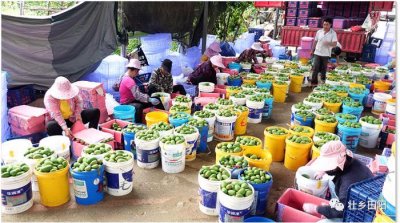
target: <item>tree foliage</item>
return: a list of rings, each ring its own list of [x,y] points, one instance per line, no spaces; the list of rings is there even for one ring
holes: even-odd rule
[[[24,16],[45,16],[53,14],[59,12],[68,8],[76,4],[76,1],[23,1],[23,11]],[[20,4],[22,1],[1,1],[1,8],[2,14],[12,15],[17,16],[15,15],[20,15]]]

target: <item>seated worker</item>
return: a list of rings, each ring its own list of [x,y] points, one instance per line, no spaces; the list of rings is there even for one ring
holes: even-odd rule
[[[211,43],[210,45],[205,51],[201,58],[201,63],[208,61],[212,56],[218,55],[222,51],[220,47],[220,43],[216,42]]]
[[[140,61],[136,59],[131,59],[129,63],[126,67],[128,68],[121,81],[119,89],[120,95],[120,103],[125,105],[129,104],[135,107],[135,122],[140,123],[142,120],[143,113],[143,109],[154,106],[159,109],[164,109],[164,108],[159,98],[153,98],[144,93],[140,92],[139,88],[135,83],[134,79],[138,74],[141,68]]]
[[[154,71],[153,70],[149,83],[148,90],[148,94],[150,97],[153,93],[157,92],[174,93],[178,93],[182,95],[186,95],[186,91],[182,85],[177,85],[173,86],[173,79],[171,73],[172,65],[172,61],[168,59],[165,59],[162,63],[161,67]]]
[[[99,121],[100,115],[100,111],[98,108],[88,109],[82,110],[83,103],[82,99],[79,95],[79,88],[71,84],[69,80],[61,76],[56,78],[54,83],[51,87],[46,93],[44,97],[44,104],[46,109],[54,120],[47,122],[47,132],[49,136],[56,135],[62,135],[63,130],[66,136],[72,139],[73,137],[72,133],[70,129],[75,123],[80,122],[85,124],[89,122],[89,128],[97,128]]]
[[[254,64],[258,64],[258,62],[256,56],[258,54],[260,54],[264,52],[264,50],[261,46],[261,44],[260,42],[256,42],[252,44],[251,48],[244,50],[240,55],[236,61],[238,63],[245,62]]]
[[[210,58],[210,60],[203,63],[192,72],[189,76],[187,81],[192,84],[197,85],[201,82],[211,82],[215,84],[216,85],[217,84],[217,80],[216,73],[219,72],[219,68],[225,68],[225,67],[222,62],[222,56],[218,54]]]
[[[373,175],[368,167],[357,159],[353,158],[352,152],[345,147],[340,141],[331,141],[322,146],[319,157],[311,165],[314,169],[318,171],[314,177],[316,180],[321,179],[325,173],[330,176],[334,176],[333,180],[329,182],[329,188],[331,196],[331,202],[335,197],[342,205],[317,205],[309,203],[303,203],[303,209],[304,211],[311,214],[316,214],[318,213],[322,215],[330,221],[342,221],[343,217],[344,209],[347,205],[347,196],[349,187],[353,184],[367,179],[373,177]]]

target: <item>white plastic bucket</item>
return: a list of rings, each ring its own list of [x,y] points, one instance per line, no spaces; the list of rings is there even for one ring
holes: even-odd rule
[[[23,157],[24,154],[27,150],[28,149],[33,146],[30,140],[26,139],[17,139],[13,140],[7,141],[1,144],[1,151],[2,163],[6,164],[10,164],[19,161],[23,160],[24,156]]]
[[[160,141],[161,158],[162,164],[162,170],[167,173],[179,173],[185,170],[185,160],[186,142],[183,143],[178,145],[170,145],[164,144]]]
[[[360,122],[362,126],[362,131],[359,140],[359,145],[366,148],[374,148],[376,147],[378,138],[382,128],[382,125],[380,124],[372,124],[365,122],[360,119],[359,123]]]
[[[231,74],[225,73],[216,73],[217,80],[217,84],[220,85],[225,85],[227,84],[227,80],[230,75]]]
[[[33,203],[33,197],[31,179],[32,175],[32,171],[31,167],[28,171],[21,175],[15,177],[3,178],[1,180],[1,188],[2,204],[1,209],[2,207],[2,213],[7,214],[17,214],[25,211],[32,207]]]
[[[229,99],[231,99],[235,105],[245,105],[246,103],[246,97],[244,98],[236,98],[232,96],[231,95]]]
[[[392,96],[388,94],[384,93],[374,93],[373,99],[374,101],[372,109],[372,113],[377,114],[384,113],[386,108],[386,101],[392,98]]]
[[[107,147],[111,149],[109,152],[102,154],[96,155],[90,154],[86,154],[85,152],[85,148],[86,150],[87,146],[82,149],[81,155],[82,157],[86,157],[90,158],[94,157],[99,160],[104,160],[105,155],[106,155],[114,150],[112,149],[111,145],[107,144],[105,144],[106,146]]]
[[[200,82],[198,86],[199,88],[199,92],[203,92],[210,93],[214,92],[215,86],[215,84],[210,82]],[[207,84],[209,85],[206,85]]]
[[[340,81],[334,81],[326,80],[326,82],[325,83],[329,85],[336,86],[340,86],[341,82],[340,84]]]
[[[160,159],[160,151],[159,142],[160,138],[155,139],[151,141],[145,141],[135,137],[135,140],[137,159],[137,165],[142,168],[147,169],[151,169],[155,168],[159,165]]]
[[[324,177],[320,180],[318,180],[312,179],[315,175],[316,171],[311,168],[313,167],[308,166],[304,166],[299,168],[296,172],[296,183],[297,189],[304,192],[318,197],[325,198],[326,193],[329,187],[329,179],[328,179],[325,174]],[[304,176],[302,175],[307,175],[310,179],[308,179]]]
[[[173,107],[175,105],[180,105],[188,108],[191,109],[192,105],[192,101],[188,102],[176,102],[173,98],[172,103]]]
[[[45,147],[53,149],[56,153],[58,157],[62,157],[66,159],[69,163],[70,159],[70,150],[71,142],[69,138],[65,136],[58,135],[56,136],[49,136],[40,140],[39,145],[39,147]]]
[[[317,137],[315,133],[314,132],[313,141],[315,143],[319,141],[322,140],[321,138]],[[338,135],[328,132],[324,132],[327,133],[329,135],[335,136],[337,140],[340,140],[340,137]]]
[[[199,203],[199,208],[201,212],[207,215],[216,216],[218,216],[218,203],[219,203],[217,199],[218,198],[217,194],[221,183],[223,181],[211,181],[202,177],[199,172],[198,176],[198,180],[200,188],[199,189],[200,200]],[[228,172],[230,175],[230,171],[226,168],[225,168]]]
[[[194,118],[197,119],[203,119],[207,121],[208,123],[208,133],[207,142],[211,142],[213,139],[213,133],[214,133],[216,117],[215,116],[210,118],[201,118],[195,115]]]
[[[104,160],[103,162],[105,166],[105,173],[107,180],[107,193],[114,196],[123,196],[130,193],[133,188],[133,167],[134,163],[133,154],[127,150],[122,152],[128,153],[133,157],[125,162],[117,163],[111,162]]]
[[[394,101],[388,100],[386,103],[386,108],[385,113],[387,114],[396,115],[396,102]]]
[[[174,134],[174,129],[169,129],[171,130],[163,131],[156,131],[159,133],[160,137],[161,138],[165,136],[168,136]]]
[[[225,117],[217,115],[215,125],[215,131],[214,135],[216,139],[223,141],[229,141],[233,140],[234,136],[234,128],[237,117],[238,116],[226,117]]]
[[[250,188],[251,188],[253,192],[253,196],[243,197],[239,197],[231,196],[227,195],[224,193],[219,189],[217,194],[218,198],[217,198],[220,204],[219,211],[219,222],[244,222],[244,217],[251,211],[251,207],[254,200],[254,196],[255,192],[253,186],[250,184],[248,184]],[[240,181],[238,180],[226,180],[229,181]],[[242,181],[240,182],[244,182],[246,181]]]
[[[156,95],[160,98],[161,102],[163,105],[166,111],[167,110],[168,112],[169,108],[170,102],[171,99],[170,94],[163,92],[156,92],[152,94],[151,97],[154,97]]]
[[[304,99],[303,102],[305,105],[308,105],[312,107],[312,109],[310,110],[315,111],[319,109],[322,108],[323,104],[323,102],[317,103],[315,103],[307,101]]]
[[[251,123],[261,123],[262,117],[262,111],[264,107],[265,101],[258,102],[247,100],[246,101],[246,105],[249,109],[248,122]]]
[[[195,126],[196,132],[191,134],[184,134],[174,133],[177,135],[181,135],[185,138],[186,142],[186,147],[185,152],[186,156],[185,158],[186,162],[192,161],[196,159],[197,149],[197,144],[199,143],[199,139],[200,135],[197,128]]]

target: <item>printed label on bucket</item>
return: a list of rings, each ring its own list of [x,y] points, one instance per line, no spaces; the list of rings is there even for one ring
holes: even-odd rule
[[[190,155],[197,151],[198,140],[197,139],[192,141],[187,141],[187,145],[185,154],[188,155]]]
[[[359,135],[353,135],[343,134],[343,132],[339,131],[338,131],[338,135],[340,138],[342,143],[345,144],[346,147],[351,150],[356,148],[359,140]]]
[[[86,184],[86,182],[82,180],[74,179],[73,180],[73,187],[75,196],[79,198],[88,198],[88,194]]]
[[[156,149],[150,150],[144,150],[137,148],[137,160],[143,163],[152,163],[156,162],[160,160],[160,149],[158,146]]]
[[[262,110],[262,115],[265,116],[269,116],[270,114],[270,106],[267,104],[265,104],[264,108]]]
[[[253,119],[257,119],[260,118],[261,113],[262,115],[262,110],[264,109],[257,109],[249,108],[249,115],[248,117]]]
[[[217,121],[216,120],[215,135],[220,139],[224,139],[229,140],[233,138],[234,128],[234,122],[232,123],[224,123]]]
[[[120,190],[118,189],[125,190],[129,190],[132,186],[132,179],[133,173],[132,175],[133,169],[130,170],[121,174],[120,172],[119,174],[106,172],[107,186],[108,190]]]
[[[221,203],[220,208],[219,218],[220,222],[244,222],[244,218],[250,211],[250,207],[246,209],[242,210],[233,210],[226,207],[224,207]]]
[[[13,207],[18,206],[24,204],[28,202],[32,199],[32,186],[30,181],[29,183],[22,187],[10,190],[1,190],[2,195],[2,202],[3,206]]]
[[[204,190],[201,188],[199,188],[200,200],[200,204],[207,208],[215,209],[217,204],[217,192],[211,192]]]
[[[375,110],[373,111],[383,113],[385,111],[386,107],[386,102],[378,101],[374,100],[373,109],[371,110]]]

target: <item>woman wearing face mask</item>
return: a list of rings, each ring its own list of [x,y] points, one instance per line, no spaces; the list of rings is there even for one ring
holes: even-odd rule
[[[303,208],[304,211],[311,214],[320,214],[331,221],[342,221],[343,217],[344,209],[347,205],[347,195],[349,187],[353,184],[367,179],[373,177],[373,175],[368,167],[358,160],[353,158],[352,152],[345,147],[340,141],[331,141],[322,146],[319,157],[315,160],[311,166],[318,171],[314,178],[318,180],[322,178],[325,173],[331,176],[334,176],[333,180],[329,182],[329,188],[331,196],[331,199],[338,199],[341,204],[325,205],[317,205],[309,203],[304,203]]]
[[[188,78],[188,82],[197,85],[201,82],[211,82],[215,84],[217,84],[217,80],[216,75],[220,68],[225,68],[225,67],[222,62],[222,56],[218,54],[210,58],[210,60],[203,63],[198,67],[190,74]]]

